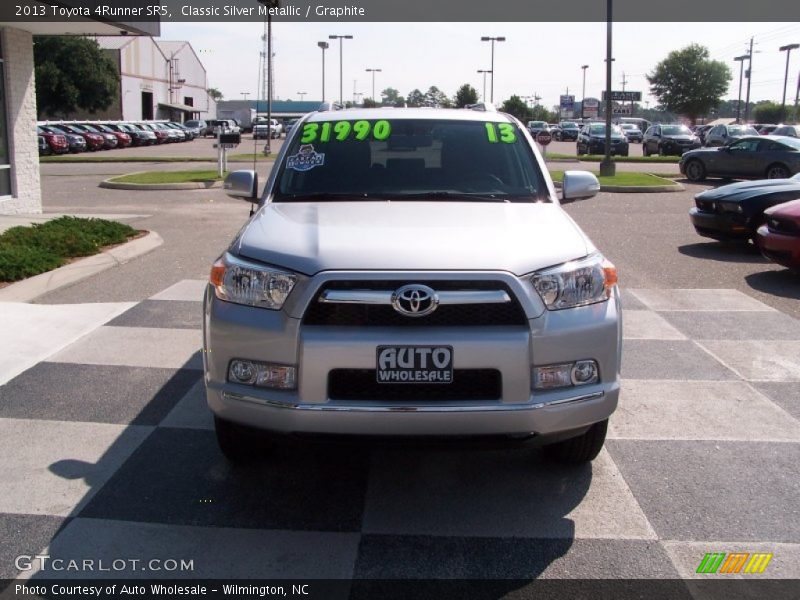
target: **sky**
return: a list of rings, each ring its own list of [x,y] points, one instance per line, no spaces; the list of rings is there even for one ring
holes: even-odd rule
[[[316,42],[328,39],[328,35],[354,35],[343,43],[343,99],[352,101],[354,91],[371,97],[372,83],[367,68],[380,68],[375,81],[376,96],[386,87],[395,87],[405,97],[414,87],[424,91],[434,84],[451,97],[463,83],[470,83],[483,95],[483,76],[476,71],[490,68],[491,44],[480,41],[481,36],[506,36],[506,41],[495,45],[494,103],[499,104],[511,95],[542,97],[540,103],[549,108],[558,103],[559,95],[568,92],[581,100],[582,65],[589,64],[586,74],[586,97],[600,97],[605,81],[606,23],[273,23],[275,99],[292,99],[319,100],[321,96],[321,51]],[[729,64],[733,76],[726,98],[737,99],[740,67],[732,58],[745,53],[752,35],[754,43],[751,101],[768,100],[781,101],[787,54],[778,50],[780,46],[800,42],[800,23],[777,23],[615,23],[613,29],[614,50],[613,89],[622,89],[623,72],[626,79],[625,90],[643,91],[643,100],[655,106],[645,76],[671,51],[696,42],[708,47],[712,58]],[[207,68],[209,85],[221,89],[226,99],[242,99],[242,92],[250,92],[249,99],[257,98],[262,23],[161,23],[161,38],[189,40]],[[339,42],[332,39],[326,55],[326,99],[339,97]],[[800,68],[800,51],[794,50],[790,57],[787,105],[794,102]],[[487,76],[487,100],[491,84]]]

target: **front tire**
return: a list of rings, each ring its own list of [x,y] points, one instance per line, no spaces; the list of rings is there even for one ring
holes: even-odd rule
[[[704,165],[697,159],[693,159],[688,161],[685,167],[685,172],[687,177],[690,181],[697,182],[704,180],[706,177],[706,171]]]
[[[270,448],[269,440],[257,430],[228,421],[215,416],[214,421],[216,437],[220,449],[225,457],[234,464],[251,464],[263,459],[267,454]]]
[[[573,464],[581,464],[590,462],[596,458],[604,445],[607,431],[608,418],[591,426],[587,432],[577,437],[569,439],[546,446],[545,450],[550,457],[559,462]]]

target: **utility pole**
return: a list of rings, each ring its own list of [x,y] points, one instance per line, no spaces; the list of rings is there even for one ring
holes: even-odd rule
[[[585,115],[584,108],[585,95],[586,75],[586,70],[590,65],[584,65],[581,67],[583,75],[582,92],[581,105],[582,103],[581,110],[581,120],[583,123],[584,115]]]
[[[737,105],[736,124],[740,123],[741,102],[742,84],[743,67],[744,61],[748,59],[747,55],[734,57],[734,61],[740,62],[740,73]]]
[[[611,158],[611,121],[612,111],[611,106],[612,84],[612,26],[613,0],[607,0],[607,28],[606,71],[606,90],[605,155],[600,165],[600,176],[615,176],[615,164]]]
[[[748,59],[747,82],[746,102],[745,109],[745,122],[749,121],[749,106],[751,86],[752,76],[752,67],[753,45],[753,37],[751,37],[749,48]]]
[[[784,84],[782,101],[781,110],[781,121],[785,120],[785,113],[786,95],[788,79],[789,67],[789,63],[791,50],[795,49],[800,48],[800,44],[795,43],[780,47],[779,51],[786,51],[786,63]]]

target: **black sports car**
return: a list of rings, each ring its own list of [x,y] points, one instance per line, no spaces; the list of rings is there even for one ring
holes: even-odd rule
[[[800,139],[774,135],[756,136],[744,137],[728,145],[718,148],[708,148],[689,151],[683,154],[679,165],[681,173],[692,181],[700,181],[709,176],[729,178],[754,178],[781,179],[790,177],[800,171]]]
[[[736,183],[705,191],[695,196],[695,206],[690,211],[690,220],[699,235],[722,241],[734,239],[743,239],[754,238],[758,227],[765,222],[764,211],[770,207],[800,198],[800,173],[789,179],[771,179]]]

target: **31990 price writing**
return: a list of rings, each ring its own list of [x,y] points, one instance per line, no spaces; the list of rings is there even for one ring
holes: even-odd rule
[[[362,141],[370,139],[381,141],[388,139],[391,134],[391,126],[389,121],[381,120],[371,123],[365,120],[361,120],[353,122],[347,121],[312,123],[305,123],[300,141],[305,144],[315,142],[344,141],[351,139]]]

